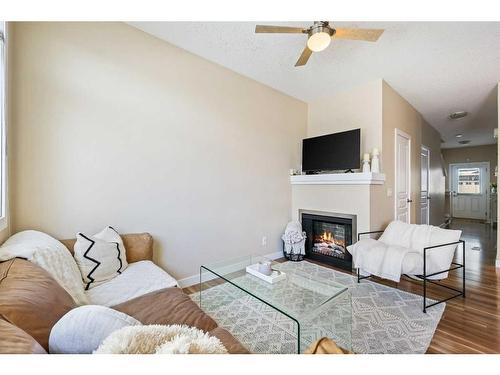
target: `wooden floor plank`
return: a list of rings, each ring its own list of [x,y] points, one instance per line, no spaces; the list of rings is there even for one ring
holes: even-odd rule
[[[496,250],[496,231],[486,224],[464,220],[453,220],[452,229],[459,229],[463,231],[462,237],[466,242],[466,299],[456,298],[447,302],[446,308],[427,352],[435,354],[452,353],[500,353],[500,269],[495,268]],[[404,279],[397,283],[385,280],[374,278],[376,282],[413,293],[421,294],[422,288],[421,283]],[[454,287],[461,288],[461,269],[450,274],[445,284]],[[443,298],[449,294],[441,288],[431,285],[428,289],[430,298]],[[198,292],[198,285],[183,289],[188,293]],[[471,250],[472,246],[480,245],[481,251]],[[461,256],[457,256],[457,260],[461,260]]]

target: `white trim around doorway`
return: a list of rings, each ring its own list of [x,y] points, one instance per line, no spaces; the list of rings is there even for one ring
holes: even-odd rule
[[[431,152],[430,148],[424,145],[421,145],[421,151],[424,150],[427,152],[427,197],[430,197],[430,192],[431,180],[430,182],[431,177],[430,168]],[[430,224],[430,209],[431,203],[430,198],[427,198],[427,224]],[[419,200],[419,207],[421,210],[421,203]],[[420,155],[420,159],[421,161],[422,154]],[[419,199],[421,199],[421,195],[420,193]],[[421,185],[420,187],[420,192],[421,190]],[[419,167],[422,169],[422,166]]]
[[[394,203],[394,215],[395,221],[397,218],[397,203],[398,195],[397,191],[398,171],[398,159],[397,140],[398,134],[404,138],[408,139],[409,150],[408,151],[408,199],[410,199],[408,206],[408,222],[411,223],[411,200],[412,195],[411,182],[411,167],[412,145],[412,141],[411,136],[407,133],[395,127],[394,144]]]
[[[449,164],[448,173],[448,188],[450,192],[450,213],[452,217],[454,217],[453,208],[453,173],[452,174],[453,167],[459,166],[470,167],[486,167],[487,171],[486,173],[488,184],[483,184],[488,186],[481,186],[481,188],[486,190],[486,207],[487,213],[486,218],[486,222],[489,222],[491,219],[490,204],[490,188],[491,178],[490,161],[485,161],[483,162],[474,162],[452,163]]]

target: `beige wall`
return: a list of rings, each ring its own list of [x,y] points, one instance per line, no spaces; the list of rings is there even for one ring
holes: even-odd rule
[[[497,127],[500,131],[500,83],[498,83],[497,96],[497,107],[498,125]],[[500,268],[500,232],[498,229],[497,231],[497,259],[496,266]],[[500,165],[500,142],[497,141],[497,165]],[[499,199],[497,203],[498,205],[498,211],[500,214],[500,201]],[[498,176],[497,179],[498,181]]]
[[[308,119],[307,136],[310,137],[349,130],[357,128],[361,128],[361,153],[370,152],[375,147],[382,148],[382,93],[381,88],[382,80],[377,80],[339,94],[323,98],[309,103],[308,107]]]
[[[395,128],[399,129],[408,134],[411,138],[411,160],[410,164],[411,172],[411,199],[413,200],[410,211],[410,219],[412,223],[417,223],[417,214],[418,200],[420,189],[420,156],[421,134],[421,125],[422,119],[420,114],[402,97],[390,86],[384,81],[382,86],[383,98],[382,108],[383,122],[383,144],[382,148],[384,157],[384,172],[386,175],[386,193],[389,188],[393,191],[392,197],[381,192],[378,197],[377,208],[378,215],[384,218],[387,223],[394,218],[395,166]]]
[[[382,151],[380,163],[382,173],[386,172],[385,156],[383,151],[382,134],[382,80],[379,79],[356,87],[354,89],[318,100],[309,103],[309,111],[307,127],[307,136],[311,137],[353,129],[361,127],[361,154],[372,151],[376,147]],[[353,186],[345,187],[324,187],[320,196],[325,196],[324,190],[331,192],[334,188],[345,200],[328,199],[328,211],[356,214],[358,215],[358,230],[382,229],[390,220],[384,215],[379,214],[381,208],[386,211],[385,200],[385,186],[378,185],[362,187]],[[298,208],[319,209],[314,207],[314,200],[305,200],[299,191],[306,188],[294,187],[292,209],[294,213]],[[320,187],[311,187],[306,190],[316,189],[320,191]],[[352,208],[350,210],[344,207],[346,204]],[[367,205],[363,208],[357,206]],[[362,188],[362,193],[357,191]]]
[[[375,185],[370,187],[370,207],[366,211],[369,216],[370,229],[374,230],[384,228],[394,217],[394,184],[395,162],[394,157],[395,129],[398,128],[411,136],[412,155],[411,160],[411,193],[413,202],[411,208],[411,222],[420,224],[420,209],[419,205],[420,183],[420,146],[424,144],[431,149],[431,185],[430,190],[431,200],[430,223],[439,226],[444,220],[444,178],[442,170],[440,147],[441,136],[433,127],[426,123],[420,114],[384,80],[377,80],[333,96],[309,103],[308,127],[307,136],[313,136],[356,128],[362,128],[362,152],[370,152],[375,146],[381,150],[381,170],[386,176],[386,183],[382,185]],[[354,194],[351,199],[356,199]]]
[[[411,136],[411,159],[410,163],[411,175],[411,194],[410,219],[412,223],[421,223],[420,208],[420,191],[421,170],[420,149],[422,144],[430,148],[431,160],[431,179],[430,194],[431,198],[430,223],[434,225],[439,225],[444,222],[444,179],[440,157],[440,134],[422,118],[420,113],[390,86],[387,82],[383,81],[382,87],[383,139],[382,145],[384,165],[384,172],[386,176],[386,183],[384,189],[377,187],[372,200],[372,210],[384,227],[394,216],[395,168],[395,136],[396,128]],[[392,190],[392,194],[388,194],[388,189]]]
[[[445,176],[443,170],[441,147],[441,137],[440,133],[426,122],[422,119],[422,133],[421,137],[422,145],[426,146],[430,151],[430,179],[429,194],[431,199],[429,202],[430,207],[429,216],[431,225],[441,225],[444,221],[444,217],[446,212],[445,207]],[[420,215],[419,210],[416,215]]]
[[[110,223],[122,232],[150,231],[155,238],[157,261],[178,279],[197,274],[200,264],[242,255],[273,252],[282,249],[280,235],[290,217],[291,188],[287,171],[300,165],[300,141],[306,136],[307,108],[306,104],[164,42],[125,24],[116,23],[15,23],[13,38],[14,48],[12,143],[12,227],[14,232],[29,228],[43,230],[59,238],[73,237],[77,231],[95,232]],[[261,245],[262,236],[267,236],[267,248]]]
[[[449,165],[455,163],[478,162],[490,162],[490,182],[494,182],[497,179],[494,175],[495,167],[498,161],[498,152],[496,143],[491,145],[486,145],[469,147],[445,149],[442,150],[443,158],[445,162],[445,166],[448,172],[448,176],[446,179],[446,189],[449,190]]]

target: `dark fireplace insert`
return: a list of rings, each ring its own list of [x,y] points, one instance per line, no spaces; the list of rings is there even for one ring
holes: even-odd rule
[[[352,245],[352,232],[353,220],[350,218],[331,216],[317,214],[301,213],[301,219],[302,227],[307,236],[306,240],[305,249],[307,258],[348,270],[352,271],[352,257],[345,247]]]

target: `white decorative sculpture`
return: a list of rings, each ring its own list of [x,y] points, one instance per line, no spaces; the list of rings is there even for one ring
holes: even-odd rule
[[[379,152],[378,148],[374,148],[372,152],[371,168],[371,172],[376,173],[380,173],[380,169]]]
[[[369,153],[365,153],[363,159],[362,172],[365,173],[369,173],[370,171],[370,157]]]
[[[291,260],[301,260],[305,254],[305,248],[306,232],[302,231],[301,224],[297,221],[290,221],[287,225],[285,232],[281,237],[284,243],[284,253],[289,256]]]

